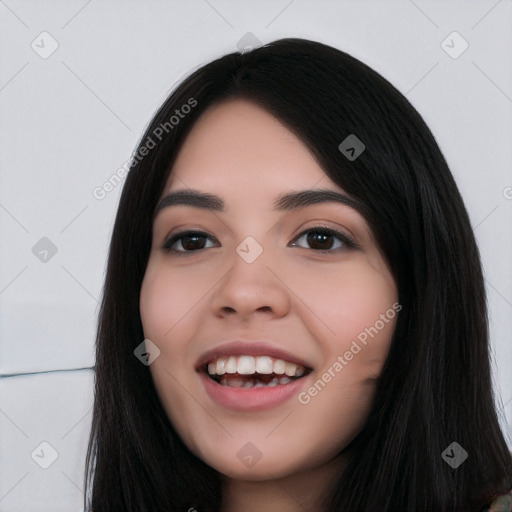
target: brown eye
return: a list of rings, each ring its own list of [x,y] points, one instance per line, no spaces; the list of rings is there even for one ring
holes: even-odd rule
[[[207,240],[212,240],[212,237],[203,232],[191,231],[183,231],[172,236],[167,240],[165,242],[162,248],[166,251],[177,253],[181,253],[185,256],[187,252],[195,252],[207,248],[205,244]]]
[[[291,243],[291,246],[297,246],[310,249],[318,252],[329,253],[351,248],[359,247],[346,235],[335,230],[323,227],[314,227],[304,232]],[[207,246],[208,241],[215,243],[216,239],[207,233],[196,231],[185,231],[174,234],[166,240],[162,248],[165,252],[171,252],[180,256],[188,256],[207,248],[215,247],[215,245]],[[307,245],[306,247],[296,242],[305,238]]]
[[[309,248],[321,252],[332,252],[346,248],[355,248],[356,244],[347,236],[337,231],[321,227],[315,227],[303,232],[300,236],[295,239],[297,241],[305,238],[306,242],[310,247],[304,247],[305,248]],[[298,245],[295,241],[292,246]],[[338,245],[333,248],[333,244]]]

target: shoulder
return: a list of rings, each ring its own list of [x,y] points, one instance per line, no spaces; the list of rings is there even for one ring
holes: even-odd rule
[[[510,489],[508,493],[500,495],[496,497],[480,511],[482,512],[512,512],[512,489]]]

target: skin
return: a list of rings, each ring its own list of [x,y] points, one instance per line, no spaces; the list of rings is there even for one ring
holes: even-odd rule
[[[282,193],[319,188],[343,192],[341,188],[329,179],[302,141],[267,111],[245,100],[235,99],[210,108],[197,121],[177,156],[162,197],[171,191],[193,188],[221,196],[227,207],[222,213],[181,205],[164,208],[153,221],[153,245],[141,289],[140,310],[145,336],[158,346],[161,352],[149,368],[161,403],[181,438],[192,452],[224,476],[222,512],[276,510],[282,512],[315,509],[330,480],[343,466],[343,459],[334,456],[360,432],[371,406],[377,378],[387,355],[396,319],[388,319],[383,328],[349,361],[306,405],[295,396],[278,406],[259,412],[236,412],[218,405],[207,395],[194,368],[201,354],[223,342],[242,339],[268,340],[306,360],[313,369],[302,389],[307,391],[347,351],[363,330],[375,324],[398,300],[397,286],[364,218],[356,210],[334,201],[285,212],[273,210],[272,201]],[[203,231],[214,238],[197,240],[187,258],[161,248],[170,235],[187,229]],[[350,236],[361,248],[352,249],[335,238],[316,246],[301,234],[318,226],[328,227]],[[263,253],[249,265],[235,250],[247,236],[252,236],[262,247]],[[261,452],[261,459],[249,469],[236,457],[239,450],[249,441]],[[183,253],[187,244],[178,240],[173,247]],[[334,248],[330,253],[319,253],[316,248]]]

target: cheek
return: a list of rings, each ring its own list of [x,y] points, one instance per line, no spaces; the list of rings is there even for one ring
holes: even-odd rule
[[[358,339],[363,344],[369,340],[379,340],[373,346],[378,352],[385,344],[381,341],[390,339],[394,327],[396,313],[392,305],[398,302],[398,295],[395,283],[388,271],[381,266],[372,265],[367,258],[359,258],[344,265],[319,268],[317,273],[313,269],[307,273],[296,271],[295,276],[294,290],[303,303],[307,305],[314,314],[304,315],[303,319],[310,321],[310,329],[319,334],[325,333],[322,337],[330,348],[342,353],[350,348],[351,341]],[[378,335],[374,334],[377,328]]]
[[[193,365],[189,355],[189,346],[186,341],[194,338],[193,326],[197,324],[196,311],[193,307],[200,299],[200,291],[191,287],[183,286],[175,272],[171,272],[163,266],[156,267],[149,264],[141,286],[139,305],[144,337],[151,340],[160,350],[160,356],[151,364],[150,369],[157,389],[166,389],[166,395],[173,388],[175,383],[171,375],[182,380],[184,368]]]
[[[141,320],[143,325],[145,337],[151,339],[160,339],[164,333],[172,327],[178,303],[177,296],[177,288],[168,286],[165,279],[159,278],[158,274],[153,272],[148,268],[141,286],[140,299],[139,307],[140,307]]]
[[[180,419],[189,417],[190,395],[183,392],[183,382],[188,387],[189,369],[194,365],[188,354],[187,340],[192,339],[194,334],[191,327],[195,322],[193,305],[199,301],[203,293],[196,287],[184,286],[184,277],[160,263],[156,264],[150,260],[141,287],[139,305],[142,324],[145,337],[157,345],[160,350],[160,355],[150,366],[153,382],[162,405],[172,422],[190,442],[190,432]]]
[[[139,306],[145,336],[150,339],[164,341],[170,338],[175,338],[176,331],[183,328],[185,322],[179,322],[183,318],[194,314],[194,308],[200,301],[205,292],[203,284],[205,280],[193,276],[186,277],[178,272],[157,261],[153,262],[150,259],[141,287]]]

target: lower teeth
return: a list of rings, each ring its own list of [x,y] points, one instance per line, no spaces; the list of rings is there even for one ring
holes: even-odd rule
[[[274,387],[278,385],[283,385],[291,382],[292,379],[285,377],[275,377],[267,383],[263,382],[258,379],[244,378],[231,378],[227,379],[225,378],[221,379],[219,383],[224,386],[240,388],[249,388],[270,387]]]

